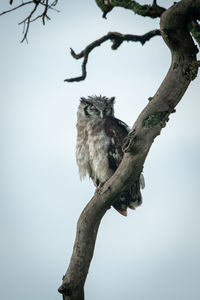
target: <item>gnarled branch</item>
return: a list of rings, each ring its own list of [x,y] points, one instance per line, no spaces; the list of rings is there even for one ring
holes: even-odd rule
[[[186,24],[193,19],[200,19],[200,0],[182,0],[162,14],[161,19],[161,33],[163,38],[171,51],[172,59],[170,68],[164,80],[155,95],[141,113],[135,123],[129,135],[129,141],[125,148],[126,152],[120,165],[112,177],[106,182],[102,188],[97,189],[94,196],[83,211],[78,221],[76,237],[73,252],[68,270],[63,278],[63,282],[59,290],[65,300],[84,300],[84,295],[83,288],[93,254],[98,228],[101,220],[106,211],[115,200],[116,196],[130,185],[138,176],[142,170],[147,155],[154,140],[160,133],[170,114],[181,99],[191,81],[196,77],[198,70],[198,64],[196,60],[197,47],[194,44]]]
[[[161,35],[159,30],[155,29],[145,34],[140,36],[136,35],[128,34],[123,35],[123,34],[116,32],[110,32],[106,35],[88,45],[87,47],[78,54],[77,55],[71,47],[71,55],[76,59],[85,58],[83,59],[82,68],[82,76],[66,79],[63,81],[69,82],[80,81],[85,79],[87,74],[86,67],[89,55],[92,50],[108,40],[111,40],[112,44],[111,49],[115,50],[125,41],[139,42],[143,45],[153,37],[156,36]]]
[[[143,16],[147,16],[152,18],[156,18],[161,16],[161,15],[166,9],[157,5],[157,2],[154,0],[152,5],[142,5],[135,1],[131,0],[95,0],[97,4],[103,12],[103,13],[102,17],[105,18],[109,11],[110,12],[113,8],[114,7],[122,7],[131,10],[136,14]]]

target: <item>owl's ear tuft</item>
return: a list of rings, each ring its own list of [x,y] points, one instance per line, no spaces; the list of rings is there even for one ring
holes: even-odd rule
[[[109,97],[109,102],[112,104],[116,103],[115,102],[115,97],[111,97],[110,99]]]
[[[81,103],[87,103],[87,99],[83,97],[81,97],[80,100]]]

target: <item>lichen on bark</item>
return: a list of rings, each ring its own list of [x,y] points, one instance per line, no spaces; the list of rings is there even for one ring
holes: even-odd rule
[[[97,4],[103,12],[104,13],[103,16],[105,17],[108,12],[114,7],[122,7],[131,10],[136,14],[140,15],[141,16],[148,16],[152,18],[156,18],[161,16],[161,15],[165,10],[165,8],[158,6],[154,0],[154,3],[151,5],[142,5],[135,1],[131,0],[106,0],[108,1],[102,0],[95,0]]]
[[[151,114],[144,119],[143,122],[143,126],[147,128],[151,128],[159,124],[163,129],[166,125],[166,123],[169,119],[169,114],[171,114],[167,111],[158,111],[160,112],[156,112],[152,114]]]

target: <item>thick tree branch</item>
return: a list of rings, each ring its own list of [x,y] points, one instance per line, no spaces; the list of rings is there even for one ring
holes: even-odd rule
[[[136,14],[143,16],[147,16],[152,18],[156,18],[161,16],[161,15],[166,9],[157,5],[157,2],[154,0],[152,5],[141,5],[137,2],[132,0],[95,0],[97,4],[103,12],[103,18],[106,18],[106,16],[113,8],[114,7],[122,7],[131,10]]]
[[[125,41],[139,42],[143,45],[153,37],[156,36],[161,35],[159,30],[153,30],[141,36],[128,34],[123,35],[123,34],[116,32],[110,32],[106,35],[88,45],[87,47],[78,54],[77,55],[71,47],[71,55],[76,59],[85,58],[83,59],[82,68],[82,75],[78,77],[66,79],[63,81],[69,82],[80,81],[85,79],[87,74],[86,67],[89,55],[92,50],[108,40],[111,40],[112,44],[111,49],[115,50]]]
[[[106,211],[114,201],[116,196],[123,190],[127,188],[139,175],[142,170],[145,159],[154,140],[159,134],[167,121],[170,114],[181,99],[191,81],[196,77],[198,70],[198,64],[196,60],[196,54],[198,51],[187,28],[186,24],[194,19],[200,19],[200,0],[182,0],[162,14],[161,21],[161,33],[163,38],[171,51],[172,59],[170,68],[160,87],[154,96],[138,117],[126,141],[124,157],[119,167],[114,174],[104,185],[101,189],[97,189],[94,196],[82,213],[78,221],[76,238],[74,246],[73,252],[68,270],[63,278],[63,282],[58,291],[63,294],[64,300],[80,300],[84,299],[83,288],[93,254],[98,228],[101,220]]]

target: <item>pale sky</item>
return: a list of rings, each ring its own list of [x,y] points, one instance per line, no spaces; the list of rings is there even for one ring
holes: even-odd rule
[[[81,75],[81,61],[74,60],[70,55],[70,46],[78,53],[88,44],[110,31],[117,31],[122,33],[143,34],[152,29],[159,28],[159,20],[139,17],[130,11],[120,8],[115,9],[104,19],[94,0],[59,1],[60,14],[50,12],[51,21],[44,26],[40,22],[32,24],[28,37],[29,43],[19,44],[22,37],[22,27],[17,25],[26,15],[25,10],[0,17],[1,36],[0,67],[1,98],[0,103],[1,140],[0,197],[1,201],[0,220],[1,239],[0,256],[0,300],[41,300],[59,300],[63,298],[57,291],[70,260],[75,234],[77,220],[82,210],[93,195],[94,187],[90,180],[80,181],[75,160],[76,122],[76,113],[80,97],[97,94],[116,97],[115,115],[131,126],[148,101],[148,97],[153,96],[165,76],[170,64],[170,52],[160,37],[156,37],[142,47],[139,43],[125,43],[116,51],[110,50],[111,42],[106,43],[91,53],[87,68],[88,75],[85,81],[77,83],[63,83],[65,78]],[[199,140],[200,74],[191,84],[161,135],[155,140],[144,166],[144,172],[146,187],[143,193],[143,205],[135,211],[129,211],[127,219],[123,217],[113,209],[109,210],[103,219],[100,227],[94,254],[85,287],[86,300],[200,300],[200,244],[199,237],[200,229],[199,212],[200,208],[199,195],[199,163],[200,144]],[[170,6],[173,1],[160,0],[157,4]],[[9,6],[1,3],[0,10],[4,10]],[[138,1],[142,3],[151,3],[151,1]]]

